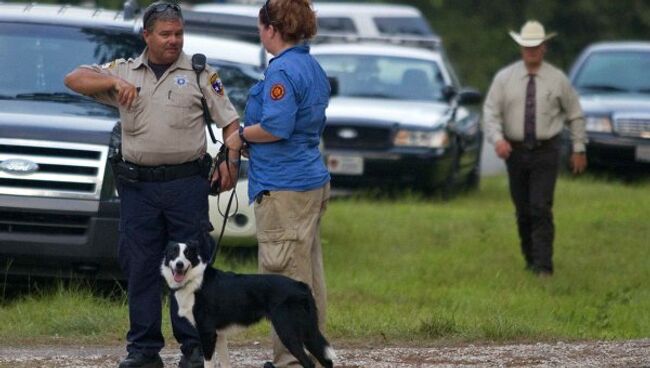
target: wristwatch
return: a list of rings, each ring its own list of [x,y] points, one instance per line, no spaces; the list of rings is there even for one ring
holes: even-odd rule
[[[244,128],[245,127],[241,126],[239,128],[238,134],[241,141],[245,144],[249,144],[249,143],[244,136]]]

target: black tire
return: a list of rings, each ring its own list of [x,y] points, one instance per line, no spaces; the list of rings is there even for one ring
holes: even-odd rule
[[[443,199],[447,200],[451,199],[455,197],[459,190],[459,182],[460,154],[457,142],[452,154],[452,163],[450,166],[450,170],[445,181],[443,185],[441,194]]]
[[[483,146],[481,142],[477,151],[475,164],[471,171],[468,173],[465,184],[465,189],[468,191],[478,190],[480,185],[481,174],[480,170],[481,166],[481,155]]]
[[[470,191],[478,190],[480,185],[480,161],[478,161],[475,165],[474,167],[468,175],[466,179],[465,190]]]

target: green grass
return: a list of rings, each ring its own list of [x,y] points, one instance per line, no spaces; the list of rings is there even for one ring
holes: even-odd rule
[[[647,180],[628,185],[587,176],[579,179],[561,178],[558,183],[554,210],[556,227],[555,256],[556,274],[550,279],[539,279],[524,271],[517,239],[513,208],[509,198],[506,177],[485,178],[479,192],[464,195],[448,202],[409,195],[396,199],[349,198],[332,200],[323,224],[322,235],[329,296],[327,335],[333,340],[355,343],[428,344],[443,342],[524,341],[590,339],[629,339],[650,337],[650,184]],[[124,297],[108,299],[97,297],[86,289],[58,286],[53,289],[5,301],[0,308],[0,343],[12,341],[46,341],[54,337],[92,342],[122,342],[128,324],[126,303]],[[241,272],[256,272],[255,260],[229,261],[221,257],[220,267]],[[269,325],[263,324],[239,337],[246,341],[266,338]],[[168,341],[173,341],[166,320],[164,327]]]

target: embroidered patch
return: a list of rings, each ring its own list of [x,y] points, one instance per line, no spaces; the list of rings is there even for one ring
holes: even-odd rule
[[[209,81],[212,88],[218,95],[223,96],[224,94],[224,87],[222,82],[217,73],[215,72],[210,76]]]
[[[113,61],[106,63],[101,66],[102,69],[109,69],[113,68],[116,64],[116,62],[114,59]]]
[[[285,94],[285,90],[284,86],[280,83],[278,83],[273,85],[270,91],[270,95],[273,100],[279,100],[283,98]]]
[[[108,62],[102,65],[101,66],[102,69],[111,69],[115,67],[118,64],[126,63],[126,60],[122,58],[118,59],[116,59],[110,62]]]
[[[187,84],[187,76],[183,75],[179,75],[175,76],[175,84],[180,88],[184,88]]]

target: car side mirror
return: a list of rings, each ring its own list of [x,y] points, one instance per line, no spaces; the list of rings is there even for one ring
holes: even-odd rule
[[[458,93],[458,105],[470,105],[479,104],[482,99],[482,95],[477,89],[470,87],[461,89]]]
[[[442,88],[442,95],[445,101],[450,101],[455,97],[457,93],[456,89],[452,86],[451,85],[447,85]]]
[[[330,85],[330,96],[334,96],[338,94],[338,87],[339,87],[338,83],[338,79],[335,77],[328,76],[328,80]]]

